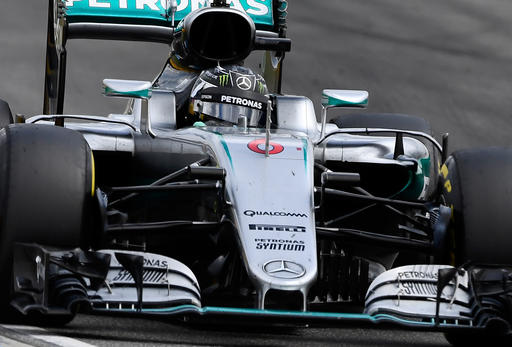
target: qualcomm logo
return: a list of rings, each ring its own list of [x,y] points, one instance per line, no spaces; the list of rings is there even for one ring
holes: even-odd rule
[[[250,217],[259,216],[268,216],[289,217],[295,217],[308,218],[307,214],[301,213],[286,212],[278,211],[263,211],[245,210],[243,214]]]
[[[283,260],[274,260],[266,262],[263,266],[263,270],[270,276],[278,278],[287,279],[292,279],[302,277],[306,272],[303,266],[294,262]]]

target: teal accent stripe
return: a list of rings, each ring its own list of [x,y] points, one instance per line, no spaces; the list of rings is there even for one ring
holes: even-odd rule
[[[367,106],[368,104],[368,98],[365,99],[358,102],[354,102],[346,100],[338,99],[329,96],[322,93],[322,97],[321,101],[323,106],[334,106],[338,107],[343,106]]]
[[[419,159],[418,164],[417,172],[415,173],[409,172],[409,179],[407,185],[398,193],[392,196],[394,197],[398,196],[403,199],[413,200],[419,198],[423,190],[425,182],[425,177],[430,177],[430,157]]]
[[[303,148],[304,162],[306,173],[307,175],[307,164],[308,158],[307,154],[308,148],[308,143],[306,139],[302,139],[303,144]]]
[[[97,0],[92,6],[89,0],[70,0],[68,3],[66,14],[69,23],[86,21],[114,23],[139,24],[152,24],[166,26],[170,26],[170,19],[168,19],[168,12],[162,4],[165,5],[165,1],[158,1],[148,2],[149,5],[143,2],[134,0]],[[272,4],[272,0],[260,0],[256,1],[240,0],[232,1],[232,7],[238,9],[242,9],[252,18],[256,25],[267,27],[272,27],[274,23]],[[188,14],[194,10],[203,7],[199,0],[182,0],[178,2],[178,10],[175,15],[175,21],[176,25],[180,21]]]
[[[231,155],[227,144],[222,134],[217,133],[217,134],[220,138],[221,143],[230,161],[230,164],[232,168],[233,170],[234,168]]]
[[[433,318],[428,321],[420,321],[410,320],[393,316],[388,314],[378,314],[374,315],[350,313],[312,312],[276,310],[264,310],[245,308],[213,307],[209,306],[205,307],[199,307],[192,305],[183,305],[179,306],[166,308],[154,308],[142,309],[142,314],[165,314],[169,315],[178,314],[186,314],[195,313],[200,315],[217,314],[234,316],[239,315],[259,317],[290,318],[309,318],[333,320],[360,321],[365,321],[371,323],[389,322],[403,325],[427,328],[435,328],[435,321]],[[127,308],[125,309],[112,308],[110,309],[94,309],[97,311],[120,312],[132,313],[136,311]],[[440,322],[440,326],[445,327],[454,327],[459,325]]]
[[[234,168],[231,154],[230,153],[229,148],[224,138],[222,133],[214,131],[211,130],[205,127],[197,127],[197,129],[211,133],[215,134],[215,135],[219,136],[221,143],[229,159],[232,169],[234,170]]]
[[[115,90],[111,88],[107,87],[104,88],[104,95],[121,96],[131,97],[146,98],[150,98],[152,94],[152,93],[151,89],[148,89],[136,91],[132,91],[126,92]]]
[[[413,173],[409,171],[408,174],[408,180],[407,182],[402,189],[398,192],[390,196],[390,198],[394,198],[398,196],[404,192],[405,190],[409,188],[413,180]]]

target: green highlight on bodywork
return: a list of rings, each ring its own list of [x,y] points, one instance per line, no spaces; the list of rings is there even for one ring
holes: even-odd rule
[[[409,188],[410,188],[412,182],[415,175],[410,170],[408,173],[408,180],[407,182],[399,192],[392,195],[390,198],[401,197],[402,197],[401,195]]]
[[[308,147],[308,143],[306,139],[302,139],[303,144],[303,148],[304,162],[306,173],[306,175],[308,171],[307,168],[307,162],[308,158],[307,155]]]
[[[334,107],[353,106],[364,107],[368,105],[368,98],[360,102],[353,102],[336,98],[334,98],[323,93],[322,92],[322,97],[321,101],[322,105],[326,106],[328,105]]]
[[[126,97],[135,98],[148,99],[151,97],[152,91],[151,89],[144,89],[136,91],[131,91],[125,92],[117,90],[108,87],[104,87],[104,94],[107,96],[113,96]]]
[[[219,132],[213,131],[207,128],[200,126],[202,127],[197,127],[197,129],[211,133],[212,133],[218,136],[225,151],[227,155],[230,162],[231,168],[234,169],[233,164],[231,153],[230,154],[229,148],[224,138],[223,134]]]
[[[171,27],[171,22],[168,5],[171,1],[163,0],[65,0],[67,8],[66,13],[68,22],[99,22],[114,23],[137,24],[151,24]],[[272,0],[228,0],[232,8],[242,10],[250,16],[257,26],[265,26],[272,27],[274,24]],[[180,21],[188,14],[197,9],[204,7],[208,1],[202,0],[177,0],[178,5],[175,20],[176,24]]]
[[[183,305],[179,306],[166,308],[152,308],[142,309],[142,314],[174,315],[195,313],[201,315],[220,315],[243,316],[278,318],[303,318],[320,319],[342,321],[365,321],[371,323],[394,323],[402,325],[429,328],[434,328],[436,325],[434,318],[428,321],[409,320],[397,317],[387,314],[376,314],[374,315],[351,313],[315,312],[270,310],[265,310],[246,308],[212,307],[211,306],[199,307],[192,305]],[[134,312],[134,310],[126,308],[124,309],[111,308],[109,309],[97,309],[98,311],[119,312]],[[438,325],[444,327],[459,325],[442,322]]]
[[[232,169],[234,169],[231,155],[227,144],[222,134],[217,134],[220,138],[221,143],[229,159]]]
[[[413,200],[419,198],[423,190],[425,182],[425,177],[430,177],[430,170],[431,162],[430,157],[418,159],[418,167],[416,173],[409,172],[409,178],[408,182],[400,192],[395,195],[400,197],[400,198]]]

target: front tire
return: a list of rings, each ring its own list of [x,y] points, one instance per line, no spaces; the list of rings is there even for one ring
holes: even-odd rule
[[[14,242],[25,242],[67,248],[74,248],[84,244],[88,231],[88,216],[93,193],[92,153],[86,141],[80,133],[68,129],[47,125],[18,124],[7,127],[0,132],[0,275],[2,279],[0,286],[0,308],[7,308],[11,295],[12,249]]]
[[[512,216],[510,209],[512,202],[512,148],[486,148],[457,151],[451,155],[441,169],[442,194],[446,203],[452,210],[452,219],[449,232],[452,246],[450,257],[454,265],[460,265],[470,262],[475,263],[512,265]],[[485,344],[495,346],[510,346],[512,342],[511,338],[489,330],[484,332],[472,333],[449,332],[445,333],[447,339],[453,346],[465,346],[475,344]]]
[[[477,263],[512,264],[512,214],[510,208],[512,201],[512,148],[486,148],[457,151],[450,156],[441,170],[441,178],[442,190],[447,206],[451,207],[453,212],[452,226],[455,264],[460,265],[468,261]]]

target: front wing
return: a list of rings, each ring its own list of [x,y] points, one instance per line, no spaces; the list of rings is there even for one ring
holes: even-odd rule
[[[266,310],[246,308],[202,306],[199,285],[192,271],[183,264],[173,259],[159,255],[132,251],[105,250],[94,252],[86,252],[79,250],[52,250],[35,244],[16,244],[14,251],[15,260],[13,265],[14,287],[14,298],[11,304],[25,315],[35,311],[52,315],[68,315],[74,311],[79,303],[88,307],[94,312],[205,318],[212,317],[245,319],[266,324],[270,322],[331,325],[339,326],[350,321],[360,324],[392,324],[415,329],[439,331],[456,330],[484,330],[491,327],[496,334],[511,335],[512,315],[510,309],[512,305],[512,269],[508,267],[492,266],[471,266],[466,269],[442,265],[410,265],[392,269],[381,274],[372,283],[367,292],[364,313],[345,313],[314,311]]]

